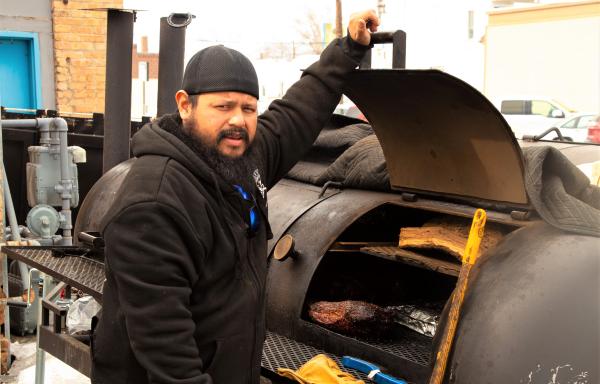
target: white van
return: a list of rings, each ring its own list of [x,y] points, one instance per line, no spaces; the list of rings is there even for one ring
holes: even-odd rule
[[[528,98],[524,97],[516,97],[514,98],[505,98],[498,101],[496,105],[512,129],[517,138],[522,138],[523,135],[536,135],[541,133],[552,126],[556,126],[562,121],[574,113],[574,110],[553,99],[537,97]]]

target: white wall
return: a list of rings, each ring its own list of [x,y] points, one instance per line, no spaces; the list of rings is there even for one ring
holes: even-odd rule
[[[407,32],[407,49],[406,64],[408,69],[425,69],[434,68],[442,70],[465,81],[479,90],[483,90],[483,79],[484,47],[481,42],[487,23],[487,13],[491,8],[491,0],[455,0],[451,1],[443,0],[386,0],[386,13],[383,18],[383,30],[392,30],[401,29]],[[473,11],[473,36],[469,38],[469,11]]]
[[[507,95],[524,94],[545,96],[559,100],[579,111],[600,112],[600,17],[590,17],[565,20],[520,24],[492,26],[488,27],[486,58],[485,93],[489,98],[493,99]]]

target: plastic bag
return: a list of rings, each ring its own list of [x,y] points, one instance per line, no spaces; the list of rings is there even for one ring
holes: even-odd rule
[[[95,301],[92,296],[85,296],[78,299],[71,304],[67,312],[66,323],[68,333],[72,335],[77,334],[85,334],[90,332],[92,317],[95,316],[102,306]]]

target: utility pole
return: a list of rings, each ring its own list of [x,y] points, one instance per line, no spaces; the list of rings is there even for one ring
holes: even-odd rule
[[[378,16],[381,20],[383,14],[385,13],[385,0],[378,0],[377,3],[377,10]]]
[[[336,0],[336,21],[335,34],[337,38],[341,38],[343,36],[342,23],[342,5],[341,0]]]

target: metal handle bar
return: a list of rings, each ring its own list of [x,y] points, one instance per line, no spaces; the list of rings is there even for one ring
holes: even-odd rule
[[[392,68],[397,69],[404,69],[406,66],[406,34],[403,30],[399,30],[392,32],[376,32],[371,34],[371,44],[380,44],[391,43],[393,44],[392,63]],[[362,69],[371,69],[371,50],[369,50],[361,62],[359,68]]]

